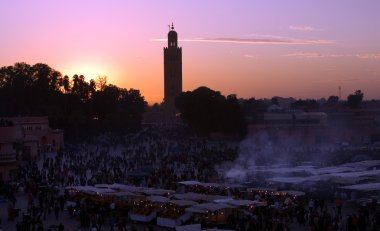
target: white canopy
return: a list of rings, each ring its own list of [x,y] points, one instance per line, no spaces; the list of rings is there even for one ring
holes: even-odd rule
[[[199,224],[193,224],[191,225],[177,226],[176,229],[176,231],[201,231],[202,229],[201,230],[201,225]]]
[[[176,183],[188,186],[192,186],[196,185],[204,187],[221,187],[221,185],[216,183],[208,183],[196,181],[181,181]]]
[[[186,209],[186,211],[200,213],[204,213],[209,211],[214,212],[219,210],[231,208],[235,208],[236,206],[229,205],[222,203],[203,203],[205,204],[201,204],[195,205]]]
[[[102,194],[115,192],[114,190],[107,188],[99,188],[91,186],[69,186],[64,189],[70,190],[74,190],[83,192],[91,194]]]
[[[255,201],[249,200],[232,200],[225,202],[229,205],[236,206],[247,206],[254,205],[255,203]]]
[[[148,195],[160,195],[160,196],[174,193],[176,191],[171,190],[159,189],[152,188],[148,188],[141,191],[141,192]]]
[[[180,181],[182,182],[178,182],[176,183],[190,186],[194,185],[198,185],[201,183],[198,181]]]
[[[198,203],[194,201],[188,200],[170,200],[169,203],[171,203],[181,207],[190,206],[197,205]]]
[[[144,197],[144,196],[130,192],[126,191],[120,191],[118,192],[114,192],[106,193],[106,195],[114,196],[119,197],[136,197],[141,196],[139,197]]]
[[[154,202],[160,202],[162,203],[170,201],[168,200],[170,199],[162,196],[149,196],[145,198],[148,200]]]

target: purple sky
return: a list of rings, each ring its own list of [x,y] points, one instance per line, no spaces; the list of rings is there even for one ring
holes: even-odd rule
[[[279,1],[271,0],[256,1],[236,0],[149,1],[145,0],[132,1],[67,0],[63,1],[5,0],[0,2],[0,65],[4,66],[23,61],[31,64],[43,62],[71,77],[74,73],[86,75],[86,79],[96,79],[98,75],[107,75],[110,82],[122,87],[139,89],[150,103],[162,101],[163,95],[163,51],[169,23],[173,22],[183,48],[183,90],[192,90],[199,86],[207,86],[224,94],[236,93],[240,97],[253,97],[292,96],[298,98],[320,98],[338,94],[338,86],[342,87],[343,98],[358,89],[363,91],[366,99],[380,98],[380,0],[340,0],[320,1],[290,0]]]

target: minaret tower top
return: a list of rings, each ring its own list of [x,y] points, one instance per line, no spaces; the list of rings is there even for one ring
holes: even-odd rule
[[[170,30],[168,34],[168,48],[173,47],[178,47],[178,37],[177,33],[174,29],[174,26],[172,22],[171,28],[169,25],[170,29]]]

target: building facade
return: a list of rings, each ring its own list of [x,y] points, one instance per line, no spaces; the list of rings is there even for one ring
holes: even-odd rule
[[[64,145],[64,135],[63,130],[57,129],[51,129],[49,126],[48,117],[8,117],[4,118],[0,118],[0,180],[9,181],[16,170],[19,162],[35,160],[40,152],[56,151]]]
[[[349,145],[356,146],[371,145],[380,141],[380,110],[363,110],[350,110],[339,112],[330,113],[318,112],[299,112],[295,113],[287,112],[273,112],[259,113],[256,117],[254,123],[249,124],[249,133],[256,136],[264,134],[267,140],[278,145],[305,146],[336,146]]]
[[[17,168],[17,144],[21,141],[22,137],[22,132],[20,127],[14,125],[11,121],[5,120],[0,119],[0,181],[6,181],[10,179],[12,175],[14,175]]]
[[[176,113],[177,113],[175,105],[175,99],[182,91],[182,48],[178,46],[178,35],[174,28],[173,23],[168,34],[168,46],[164,48],[164,100],[163,104],[165,113],[165,117],[170,120],[176,117]]]

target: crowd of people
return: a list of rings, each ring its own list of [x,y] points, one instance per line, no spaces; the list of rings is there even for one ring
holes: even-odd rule
[[[236,160],[238,153],[238,142],[226,140],[222,141],[192,135],[185,129],[177,129],[149,127],[136,134],[128,137],[119,142],[113,142],[109,139],[100,138],[93,142],[79,143],[68,145],[56,154],[42,153],[38,160],[20,165],[12,184],[7,185],[4,193],[10,202],[8,211],[9,219],[13,219],[15,213],[16,191],[21,189],[28,195],[27,210],[23,212],[24,219],[16,223],[16,230],[47,230],[43,225],[47,215],[53,213],[58,225],[56,229],[60,231],[64,230],[64,224],[60,223],[60,214],[64,211],[67,198],[64,193],[64,188],[70,186],[121,183],[131,185],[170,189],[176,189],[176,181],[195,180],[205,182],[216,182],[222,180],[214,168],[216,164]],[[377,221],[373,211],[363,210],[347,215],[340,212],[336,209],[332,214],[327,205],[321,206],[311,199],[309,203],[298,203],[293,205],[272,197],[267,197],[268,207],[251,210],[249,215],[229,217],[228,222],[234,230],[289,230],[289,225],[297,221],[300,227],[308,227],[312,230],[377,230]],[[128,221],[128,210],[115,212],[107,205],[98,204],[90,200],[83,200],[69,211],[71,216],[79,221],[79,226],[90,230],[100,230],[105,226],[120,230],[124,230]],[[235,197],[243,197],[241,193],[236,192]]]

